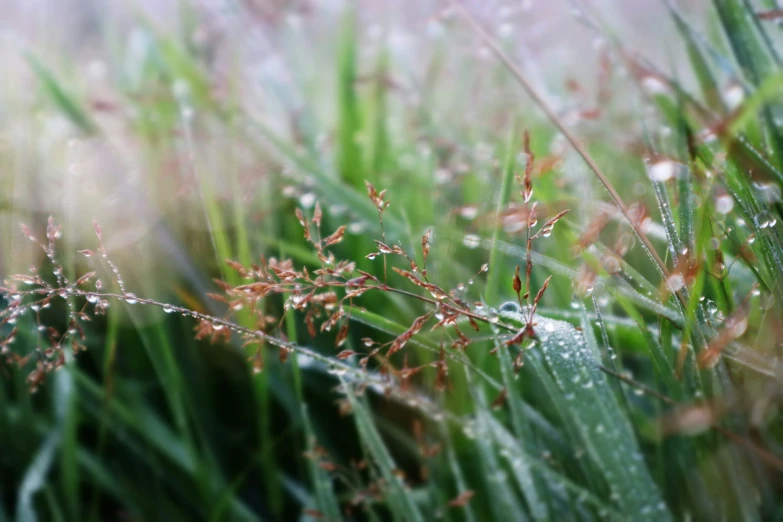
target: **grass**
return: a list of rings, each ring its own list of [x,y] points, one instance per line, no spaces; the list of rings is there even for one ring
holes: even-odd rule
[[[243,13],[252,27],[273,33],[277,55],[251,67],[232,32],[206,25],[210,13],[183,3],[177,32],[137,13],[130,17],[129,42],[104,37],[105,69],[98,81],[79,76],[78,57],[30,47],[19,54],[36,92],[8,89],[0,129],[13,147],[1,147],[0,264],[0,405],[0,520],[75,520],[775,520],[783,518],[780,343],[783,267],[778,32],[775,7],[736,0],[716,0],[698,18],[667,1],[660,8],[671,21],[670,67],[639,51],[599,13],[573,5],[580,22],[604,43],[591,55],[600,77],[593,89],[572,80],[560,88],[534,77],[509,37],[493,28],[500,9],[475,10],[455,1],[427,12],[432,38],[417,40],[414,54],[374,6],[311,13],[226,11],[218,18],[235,30]],[[367,19],[381,24],[367,36],[357,28]],[[559,63],[535,63],[544,72]]]

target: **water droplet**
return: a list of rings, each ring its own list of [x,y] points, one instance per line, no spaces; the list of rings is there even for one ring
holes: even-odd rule
[[[125,302],[132,305],[138,303],[138,298],[132,293],[126,293],[124,296]]]
[[[98,303],[100,301],[100,297],[96,294],[90,293],[89,295],[88,293],[86,298],[89,303],[94,304]]]
[[[347,230],[350,234],[357,235],[361,234],[365,230],[365,226],[363,222],[353,222],[348,225]]]
[[[669,276],[666,280],[666,285],[669,291],[673,293],[678,291],[684,286],[685,282],[683,275],[678,273],[674,273]]]
[[[764,229],[774,227],[776,223],[777,219],[771,212],[767,211],[763,211],[755,216],[753,219],[754,222],[759,229]]]
[[[725,215],[731,212],[734,206],[734,200],[730,195],[726,194],[721,194],[715,198],[715,208],[718,213]]]
[[[753,182],[753,186],[761,198],[769,204],[775,203],[781,201],[781,189],[776,183],[766,182]]]
[[[479,214],[479,207],[475,205],[463,206],[459,211],[459,215],[463,218],[467,220],[474,220]]]
[[[464,236],[463,240],[463,244],[466,248],[473,249],[477,248],[481,243],[480,237],[474,234],[469,234]]]
[[[308,209],[313,207],[316,201],[316,196],[313,192],[309,192],[302,195],[299,199],[299,203],[303,208]]]
[[[657,77],[652,75],[647,75],[642,80],[642,87],[645,92],[650,95],[665,94],[669,92],[669,88],[667,84],[662,80]]]
[[[329,374],[338,376],[339,377],[344,375],[348,373],[348,370],[347,370],[341,366],[330,366],[330,367],[325,370],[329,373]]]
[[[723,97],[728,109],[732,111],[739,107],[742,103],[745,97],[744,89],[737,83],[733,83],[723,91]]]
[[[169,314],[175,312],[175,309],[171,307],[167,306],[164,306],[163,308],[163,312]]]
[[[679,164],[673,161],[667,159],[664,159],[648,164],[648,173],[651,179],[656,182],[666,182],[674,177]]]

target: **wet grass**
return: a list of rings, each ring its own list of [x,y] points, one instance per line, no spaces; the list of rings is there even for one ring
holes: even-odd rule
[[[285,31],[279,18],[253,22],[275,33],[282,64],[271,59],[250,82],[246,67],[216,62],[208,39],[193,39],[205,13],[183,8],[184,33],[165,31],[147,19],[134,20],[131,43],[107,45],[113,58],[99,88],[31,48],[23,56],[38,91],[0,119],[12,148],[0,148],[2,204],[0,343],[3,359],[0,392],[0,520],[772,520],[781,517],[781,348],[783,269],[779,96],[778,13],[737,0],[716,0],[705,15],[709,38],[673,2],[664,4],[682,50],[670,71],[630,47],[593,12],[576,12],[602,43],[594,52],[598,80],[592,88],[570,80],[562,89],[532,79],[507,39],[495,35],[486,19],[458,5],[432,12],[433,35],[415,58],[400,54],[391,37],[369,38],[356,30],[374,11],[359,10],[295,20],[320,31]]]

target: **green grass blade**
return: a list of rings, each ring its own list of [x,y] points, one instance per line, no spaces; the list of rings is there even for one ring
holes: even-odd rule
[[[357,137],[361,129],[361,111],[356,90],[357,77],[356,14],[349,8],[344,17],[339,54],[338,73],[338,102],[337,106],[339,111],[338,132],[338,160],[340,178],[347,184],[359,190],[363,188],[365,175],[363,169],[362,150],[357,141]]]
[[[553,377],[566,408],[578,431],[579,439],[584,446],[592,462],[596,465],[609,488],[617,509],[630,518],[652,520],[670,520],[671,516],[658,488],[646,467],[632,428],[603,373],[596,367],[600,362],[600,355],[591,327],[584,328],[581,334],[569,323],[536,316],[534,329],[538,341],[540,353],[547,372]],[[521,315],[505,312],[502,317],[512,320],[521,327],[525,323]],[[537,364],[537,359],[533,359],[533,364]]]
[[[351,406],[355,423],[360,439],[367,450],[385,483],[388,507],[392,512],[396,520],[402,521],[421,522],[425,520],[419,508],[414,501],[411,492],[400,477],[395,472],[397,466],[382,439],[373,422],[370,411],[363,401],[358,398],[348,382],[342,379],[342,385]]]
[[[755,15],[748,4],[740,0],[714,0],[713,4],[716,8],[728,39],[739,65],[747,79],[757,88],[769,77],[778,72],[779,67],[776,62],[774,50],[758,31]],[[778,122],[783,115],[783,103],[779,97],[774,103],[769,103],[762,112],[764,122],[770,135],[771,145],[777,157],[776,163],[780,167],[783,163],[783,139]]]
[[[342,518],[339,507],[339,502],[336,497],[332,484],[332,479],[328,473],[319,466],[316,458],[310,458],[308,464],[309,471],[312,484],[315,490],[316,509],[323,514],[325,520],[332,522],[339,522]],[[307,406],[302,404],[302,416],[304,423],[304,435],[307,441],[306,446],[308,452],[314,453],[316,442],[315,435],[307,410]]]
[[[524,407],[519,394],[517,382],[514,378],[511,357],[506,348],[498,343],[495,344],[499,354],[501,373],[504,385],[508,392],[507,398],[510,418],[514,433],[520,443],[534,453],[541,450],[536,443],[536,437],[532,430],[524,411]],[[521,460],[512,468],[530,511],[533,520],[547,520],[551,518],[546,502],[546,492],[542,486],[542,479],[526,460]]]
[[[20,522],[35,522],[39,520],[33,500],[35,495],[46,486],[46,477],[54,461],[56,451],[60,442],[61,435],[58,430],[53,430],[46,437],[35,457],[28,467],[17,493],[16,520]]]
[[[96,132],[97,128],[85,109],[79,103],[62,85],[53,74],[38,58],[28,52],[25,57],[42,85],[46,94],[63,114],[85,135],[89,135]]]

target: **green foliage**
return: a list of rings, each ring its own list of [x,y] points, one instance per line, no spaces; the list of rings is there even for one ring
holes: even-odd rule
[[[781,517],[780,339],[783,298],[783,121],[775,24],[743,0],[714,0],[708,22],[720,27],[726,41],[706,38],[673,1],[665,4],[683,48],[677,73],[663,71],[583,13],[583,20],[610,43],[597,108],[577,107],[577,123],[565,125],[543,96],[534,99],[549,119],[514,98],[516,82],[533,85],[510,61],[490,65],[451,51],[451,42],[477,42],[461,15],[444,25],[445,38],[410,64],[387,33],[366,42],[360,30],[369,12],[349,10],[334,18],[319,41],[280,37],[281,51],[292,60],[303,45],[318,67],[262,80],[264,111],[244,107],[247,77],[213,65],[200,43],[137,21],[134,45],[119,46],[112,94],[119,109],[101,109],[76,74],[57,74],[34,51],[24,55],[41,93],[39,111],[67,119],[79,141],[127,139],[149,177],[143,200],[186,202],[159,212],[133,249],[105,245],[116,230],[95,228],[98,239],[78,232],[92,217],[69,206],[41,233],[46,216],[14,207],[23,191],[55,190],[28,182],[25,162],[3,162],[2,187],[14,195],[0,241],[0,326],[0,521],[5,520],[412,520],[769,520]],[[565,142],[563,132],[586,138],[578,155]],[[198,15],[188,10],[184,26],[198,27]],[[503,44],[483,35],[506,61]],[[65,222],[61,241],[54,221]],[[616,207],[619,192],[629,208]]]

